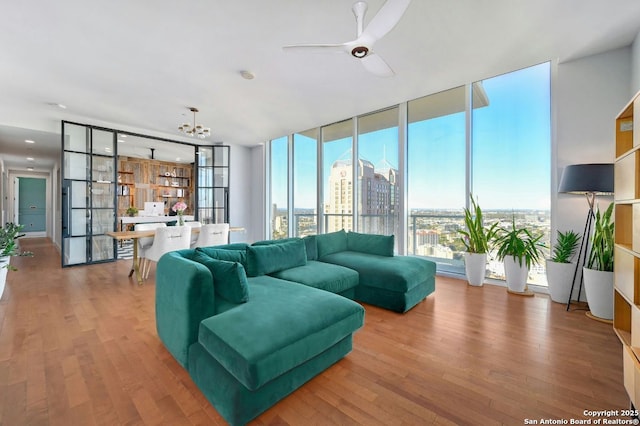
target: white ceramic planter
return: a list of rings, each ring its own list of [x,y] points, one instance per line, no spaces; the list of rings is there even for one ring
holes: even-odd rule
[[[591,270],[593,269],[583,268],[584,280],[584,285],[588,304],[592,315],[599,318],[609,320],[613,320],[613,290],[614,272]]]
[[[546,259],[546,271],[549,293],[552,301],[565,304],[569,302],[569,294],[571,290],[572,281],[575,271],[576,263],[559,263]],[[578,285],[576,285],[574,289],[574,294],[572,300],[577,298]]]
[[[504,264],[507,287],[513,292],[521,293],[525,291],[527,282],[528,272],[524,259],[521,266],[518,261],[512,256],[506,256],[504,259]]]
[[[5,257],[0,257],[0,298],[1,300],[6,284],[7,274],[8,270],[6,266],[8,265],[10,261],[10,257],[8,256],[3,256]]]
[[[469,284],[473,286],[482,286],[484,282],[486,274],[486,263],[487,257],[486,253],[473,253],[465,252],[464,256],[466,277]]]

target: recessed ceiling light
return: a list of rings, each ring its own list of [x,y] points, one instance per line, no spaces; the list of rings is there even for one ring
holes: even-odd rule
[[[240,73],[241,77],[247,80],[251,80],[255,78],[255,74],[252,73],[252,72],[245,70],[240,71]]]
[[[181,159],[180,157],[176,157],[176,160],[174,161],[178,162],[182,160]]]
[[[32,157],[27,157],[26,160],[29,161],[34,161],[34,158]]]
[[[32,167],[27,167],[28,172],[29,171],[33,171],[35,169]]]
[[[126,142],[124,140],[120,139],[117,140],[118,143],[121,143]]]
[[[49,102],[48,105],[60,108],[61,109],[66,109],[67,107],[66,105],[54,102]]]
[[[118,136],[122,138],[126,138],[128,136],[125,134],[119,134]]]
[[[105,152],[111,152],[111,148],[109,147],[105,147]]]
[[[31,144],[34,144],[35,142],[34,140],[27,139],[26,138],[25,143]]]

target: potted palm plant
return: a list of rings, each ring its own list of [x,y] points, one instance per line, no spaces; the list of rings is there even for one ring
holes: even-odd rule
[[[6,223],[4,227],[0,228],[0,298],[2,295],[5,287],[7,272],[18,270],[10,264],[10,256],[32,256],[33,253],[26,251],[20,251],[18,244],[17,239],[24,235],[22,232],[24,225],[17,225],[13,223]]]
[[[462,235],[461,240],[465,247],[466,251],[464,255],[465,267],[466,276],[469,284],[475,286],[482,286],[486,275],[487,254],[489,250],[489,243],[494,239],[497,222],[489,227],[484,226],[482,210],[471,195],[471,210],[465,207],[464,209],[464,216],[465,230],[457,231]]]
[[[511,228],[499,227],[496,232],[496,236],[494,242],[497,249],[497,255],[498,259],[504,262],[505,272],[507,285],[509,292],[519,294],[532,294],[527,291],[527,282],[528,272],[532,264],[538,262],[543,255],[542,249],[546,247],[541,241],[543,234],[535,234],[525,227],[517,227],[515,221],[515,216],[512,216]]]
[[[557,232],[557,238],[552,250],[552,257],[546,260],[546,272],[549,291],[552,301],[560,303],[567,303],[569,300],[572,282],[576,269],[576,264],[571,262],[581,238],[575,231],[571,230],[564,233],[560,231]]]
[[[591,239],[591,248],[586,265],[583,269],[585,290],[591,314],[596,319],[613,320],[613,293],[614,241],[614,225],[612,218],[614,205],[612,202],[602,215],[598,207],[596,210],[594,220],[594,229]]]

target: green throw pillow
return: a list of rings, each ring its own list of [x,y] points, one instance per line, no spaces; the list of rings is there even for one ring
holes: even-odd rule
[[[232,262],[238,262],[242,264],[242,265],[246,265],[246,245],[240,250],[219,248],[215,247],[197,247],[195,250],[215,259],[227,261]]]
[[[307,260],[318,260],[318,253],[316,235],[309,235],[302,239],[305,243],[307,258]]]
[[[254,245],[247,247],[246,253],[247,259],[246,258],[247,276],[253,277],[272,273],[299,266],[306,265],[307,261],[305,244],[301,239],[285,242],[285,243],[262,245]]]
[[[243,265],[238,262],[233,262],[215,259],[208,256],[200,251],[196,251],[191,259],[206,266],[210,271],[213,277],[215,292],[221,297],[233,303],[243,303],[248,301],[249,294],[247,277]]]
[[[394,235],[386,236],[387,235],[367,234],[353,232],[349,232],[347,235],[347,246],[348,250],[377,255],[391,257],[394,255]]]
[[[347,233],[343,230],[338,231],[330,233],[316,235],[317,246],[317,250],[318,258],[321,258],[327,255],[342,251],[347,251]]]

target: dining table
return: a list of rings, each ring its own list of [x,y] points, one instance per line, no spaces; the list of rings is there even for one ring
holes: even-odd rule
[[[138,240],[141,238],[155,237],[155,230],[116,231],[111,231],[104,233],[114,239],[114,240],[119,241],[131,240],[133,244],[133,249],[132,264],[128,276],[129,278],[135,273],[138,284],[142,284],[143,278],[140,269],[138,253]],[[229,227],[230,232],[240,232],[244,231],[244,227]],[[195,234],[200,232],[199,227],[193,227],[190,231]]]

